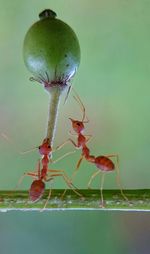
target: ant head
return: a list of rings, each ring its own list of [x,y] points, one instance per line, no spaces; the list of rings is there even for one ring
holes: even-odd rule
[[[35,202],[39,200],[42,196],[45,190],[45,184],[42,180],[38,179],[40,180],[34,180],[31,185],[29,192],[29,197],[32,202]]]
[[[70,119],[72,123],[72,127],[76,133],[81,133],[84,129],[84,125],[82,121],[75,120],[71,118],[68,119]]]
[[[52,149],[49,143],[49,139],[45,138],[47,139],[44,139],[42,145],[39,146],[39,153],[42,155],[50,155],[52,151]]]

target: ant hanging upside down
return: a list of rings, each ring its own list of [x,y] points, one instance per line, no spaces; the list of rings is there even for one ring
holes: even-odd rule
[[[90,154],[90,150],[87,145],[92,136],[93,135],[85,135],[84,132],[85,126],[83,125],[89,122],[89,121],[85,113],[85,108],[80,98],[75,91],[73,92],[77,95],[73,96],[80,106],[83,115],[81,120],[78,120],[70,118],[73,130],[74,130],[75,134],[70,133],[71,135],[75,135],[77,136],[77,140],[76,144],[75,141],[70,138],[66,141],[64,142],[56,148],[58,150],[68,143],[71,142],[76,149],[81,149],[81,156],[77,164],[72,176],[72,180],[73,180],[80,166],[83,159],[84,159],[89,162],[94,164],[98,170],[92,174],[88,183],[88,188],[90,188],[91,183],[94,178],[99,174],[101,173],[102,174],[101,181],[101,185],[100,189],[101,193],[101,202],[100,206],[104,208],[103,188],[104,180],[104,176],[106,172],[111,172],[115,170],[116,167],[117,172],[117,182],[119,186],[121,194],[125,200],[129,201],[123,192],[120,179],[119,164],[119,159],[118,155],[114,154],[110,155],[101,155],[96,157],[96,156]],[[117,159],[116,166],[115,166],[114,162],[109,158],[113,158],[114,157]]]

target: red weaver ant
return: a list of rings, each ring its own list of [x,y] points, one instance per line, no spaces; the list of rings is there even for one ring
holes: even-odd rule
[[[32,176],[34,176],[38,178],[38,180],[34,180],[31,185],[29,193],[30,200],[34,202],[39,200],[43,194],[45,189],[45,182],[49,181],[56,177],[60,176],[63,177],[63,178],[66,183],[70,188],[74,187],[64,170],[48,169],[48,166],[49,162],[52,162],[52,158],[51,160],[52,154],[52,149],[50,145],[48,144],[50,143],[48,138],[44,139],[42,144],[39,147],[39,154],[43,156],[41,160],[42,168],[40,171],[40,163],[39,161],[38,168],[38,173],[32,173]],[[72,189],[75,193],[81,197],[82,195],[79,193],[74,189]],[[45,207],[50,197],[50,194],[49,194]],[[27,173],[27,175],[30,175],[30,173]]]
[[[54,161],[52,161],[52,148],[49,143],[50,143],[48,138],[45,138],[42,143],[38,148],[39,152],[42,157],[41,162],[39,159],[38,166],[38,167],[36,171],[24,173],[24,174],[20,179],[15,189],[17,189],[23,180],[25,176],[29,176],[33,178],[34,179],[30,187],[29,192],[29,200],[33,202],[37,202],[43,195],[45,190],[45,182],[47,182],[53,180],[54,178],[59,176],[63,178],[69,188],[71,188],[78,196],[82,197],[82,195],[77,191],[75,187],[70,180],[64,170],[48,169],[48,166],[49,162],[53,162],[53,163],[61,159],[70,153],[71,152],[67,153],[58,159]],[[51,189],[50,189],[48,197],[44,206],[42,210],[45,208],[50,198],[51,194]],[[9,140],[5,134],[1,135],[8,140]],[[22,152],[21,154],[28,152],[27,150],[26,152]],[[41,165],[42,163],[42,167],[41,169]],[[31,149],[34,150],[35,148]]]
[[[57,147],[56,149],[59,149],[65,145],[66,143],[70,142],[74,145],[76,149],[81,149],[82,153],[80,158],[73,173],[72,177],[73,179],[75,175],[80,166],[81,163],[84,157],[88,162],[95,164],[95,165],[99,170],[93,173],[88,183],[88,188],[90,188],[91,183],[94,178],[99,174],[102,173],[101,181],[101,185],[100,189],[101,193],[101,206],[104,207],[103,191],[104,177],[104,176],[106,172],[110,172],[115,170],[115,165],[111,159],[109,158],[114,157],[116,157],[117,161],[116,165],[117,173],[117,182],[119,186],[121,194],[125,200],[129,201],[123,192],[120,179],[119,164],[119,159],[118,155],[110,155],[102,156],[104,155],[98,156],[96,157],[90,154],[90,150],[87,146],[87,144],[92,136],[93,135],[87,135],[83,134],[85,128],[84,124],[89,122],[89,121],[85,113],[85,108],[80,98],[75,91],[76,95],[77,96],[73,96],[74,98],[79,104],[83,114],[81,121],[70,118],[69,119],[71,120],[73,131],[74,129],[75,134],[69,133],[72,135],[77,135],[77,143],[76,143],[70,138],[66,141]]]

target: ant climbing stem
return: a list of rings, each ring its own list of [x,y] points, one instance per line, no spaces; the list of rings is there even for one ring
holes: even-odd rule
[[[85,159],[92,162],[94,157],[89,154],[90,150],[89,149],[86,145],[90,140],[92,136],[93,135],[85,135],[83,134],[84,130],[84,124],[89,122],[89,120],[86,115],[85,110],[85,108],[79,96],[75,91],[73,88],[73,90],[75,94],[76,95],[72,97],[77,101],[77,102],[79,105],[82,112],[82,116],[81,120],[77,120],[70,118],[68,119],[71,121],[73,130],[75,131],[75,134],[73,134],[70,132],[71,135],[76,135],[77,137],[77,143],[75,143],[75,141],[70,138],[64,142],[60,145],[56,147],[56,150],[58,150],[62,148],[65,145],[70,142],[71,142],[76,149],[81,149],[82,151],[82,157],[77,164],[76,170],[73,173],[71,178],[73,179],[75,175],[76,171],[79,167],[80,163],[81,164],[83,157],[87,158]],[[64,196],[65,192],[66,194],[66,190],[63,195]]]
[[[37,202],[43,195],[45,190],[45,182],[48,182],[53,180],[57,177],[62,177],[65,182],[69,188],[71,188],[73,192],[77,194],[78,196],[82,197],[82,195],[78,192],[76,188],[71,181],[67,175],[64,170],[50,169],[48,167],[49,162],[52,162],[52,149],[50,145],[49,144],[49,140],[46,138],[45,138],[42,143],[39,147],[39,152],[42,157],[41,160],[38,161],[38,165],[36,171],[33,171],[25,173],[20,179],[18,183],[17,188],[21,183],[23,181],[24,177],[29,176],[33,178],[33,181],[30,187],[29,192],[29,200],[33,202]],[[50,190],[46,202],[43,209],[45,208],[51,196],[51,188]]]
[[[73,134],[70,132],[71,135],[76,135],[77,137],[77,142],[70,138],[68,139],[60,145],[56,147],[56,150],[58,150],[68,143],[71,142],[76,149],[81,149],[82,151],[82,155],[77,164],[76,169],[72,176],[74,178],[75,175],[77,170],[79,167],[84,157],[87,161],[93,162],[94,158],[94,156],[90,155],[90,151],[88,147],[87,148],[87,143],[89,142],[92,137],[92,135],[83,134],[85,128],[84,124],[89,122],[89,120],[86,115],[85,110],[85,108],[79,96],[75,91],[73,88],[75,95],[73,97],[78,103],[82,112],[82,116],[81,120],[78,120],[70,118],[68,119],[71,121],[72,127],[75,133]]]
[[[90,121],[89,120],[86,115],[85,108],[80,98],[74,90],[75,94],[74,99],[77,101],[81,109],[82,113],[82,118],[81,120],[77,120],[70,118],[72,125],[73,131],[74,129],[75,134],[70,133],[77,136],[77,142],[76,142],[70,138],[59,146],[56,148],[58,149],[62,148],[65,144],[69,143],[69,142],[73,144],[73,146],[77,149],[81,149],[82,153],[81,152],[81,156],[76,165],[76,167],[72,175],[73,180],[77,172],[78,171],[82,161],[84,159],[89,162],[94,164],[98,169],[98,171],[94,172],[91,177],[89,181],[88,186],[89,188],[92,181],[98,174],[102,173],[101,184],[100,188],[101,198],[101,205],[103,208],[104,204],[103,191],[104,177],[106,172],[110,172],[115,170],[116,167],[117,175],[117,183],[119,187],[121,194],[124,199],[128,201],[128,199],[123,192],[123,189],[121,185],[120,175],[119,164],[119,159],[118,155],[111,155],[103,156],[103,155],[96,157],[90,153],[90,149],[88,148],[87,144],[90,140],[92,136],[93,135],[87,135],[83,134],[85,128],[84,123],[88,123]],[[110,158],[111,158],[114,157],[117,159],[116,166]]]
[[[49,169],[48,166],[49,163],[55,163],[62,159],[70,154],[74,153],[76,151],[72,151],[67,153],[55,160],[52,160],[52,154],[55,150],[56,149],[52,150],[52,148],[49,144],[49,141],[46,137],[38,148],[37,146],[29,150],[21,152],[16,148],[17,152],[22,155],[35,150],[35,149],[39,149],[39,152],[42,157],[38,162],[38,164],[35,171],[26,172],[19,180],[17,185],[14,190],[18,189],[23,180],[26,176],[29,176],[34,179],[30,187],[29,194],[29,200],[33,202],[35,202],[39,200],[43,195],[45,190],[45,182],[53,181],[55,177],[62,177],[65,182],[69,188],[71,188],[78,196],[82,197],[82,195],[78,192],[76,187],[73,184],[67,175],[64,170]],[[5,133],[1,133],[1,136],[10,143],[14,145],[14,143]],[[51,195],[51,189],[50,189],[48,197],[46,203],[43,208],[45,208]],[[42,168],[41,166],[42,163]]]

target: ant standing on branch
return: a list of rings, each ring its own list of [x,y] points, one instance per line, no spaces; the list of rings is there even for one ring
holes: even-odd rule
[[[66,141],[64,142],[56,148],[58,150],[68,143],[71,142],[76,149],[81,149],[81,156],[78,162],[77,163],[76,168],[73,173],[72,178],[72,180],[75,176],[80,166],[83,159],[84,159],[89,162],[95,164],[95,165],[98,169],[97,171],[92,174],[88,183],[88,188],[90,188],[91,183],[94,178],[99,174],[102,173],[100,190],[101,194],[101,202],[100,207],[104,207],[103,189],[105,173],[114,171],[116,167],[117,172],[117,183],[119,186],[121,194],[125,200],[129,201],[123,192],[120,179],[119,163],[119,159],[118,155],[114,154],[110,155],[101,155],[96,157],[90,154],[90,150],[87,145],[92,136],[93,135],[85,135],[84,132],[85,127],[84,124],[89,122],[89,121],[85,113],[85,108],[80,98],[76,92],[74,91],[76,95],[74,96],[73,96],[80,106],[83,115],[81,120],[78,120],[70,118],[73,130],[74,130],[75,134],[69,133],[72,135],[76,135],[77,137],[77,142],[76,142],[70,138]],[[113,158],[112,157],[116,158],[116,166],[115,166],[114,162],[109,158]]]

